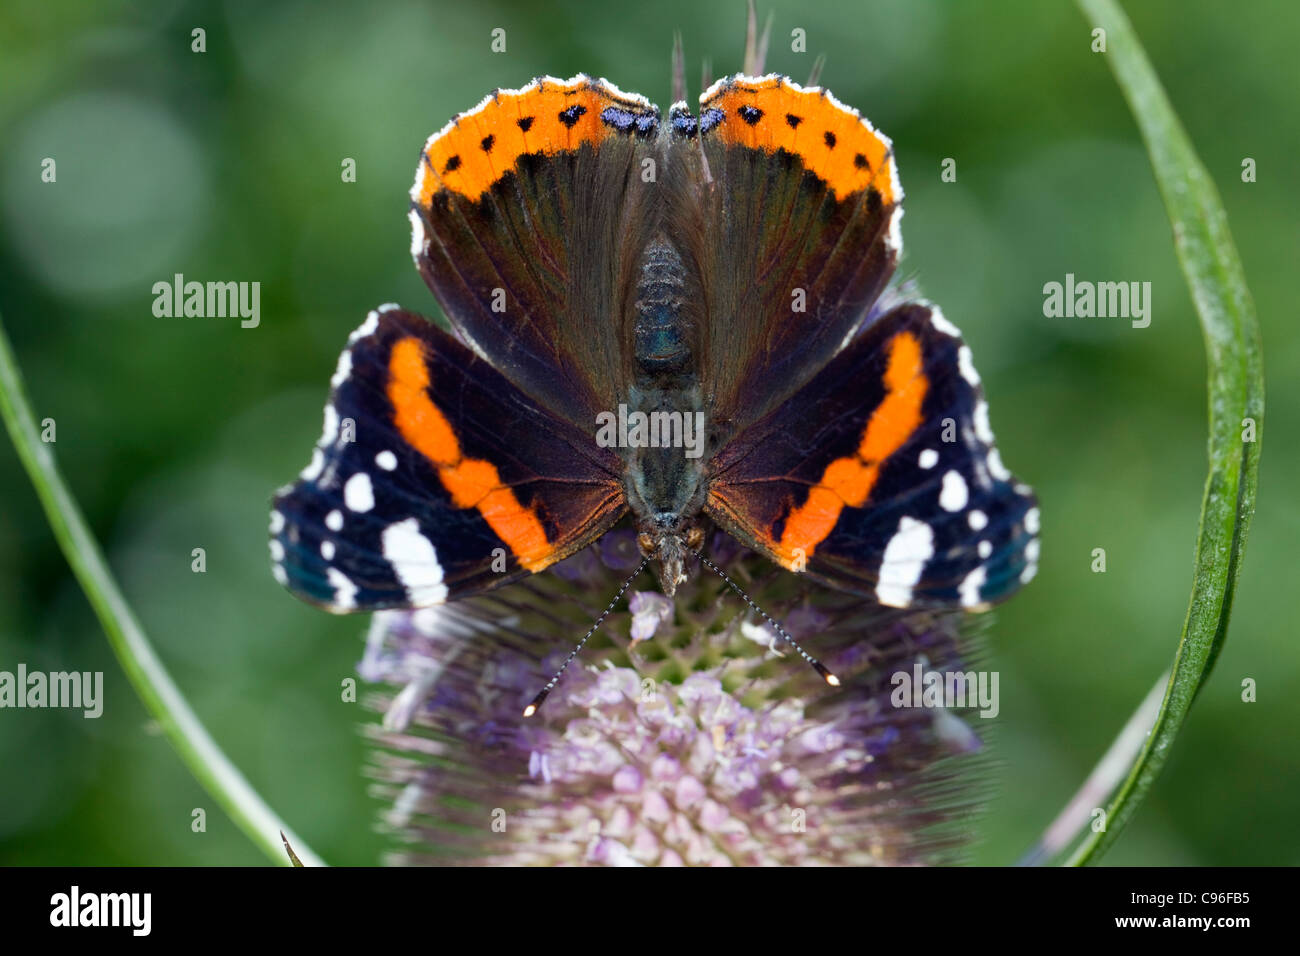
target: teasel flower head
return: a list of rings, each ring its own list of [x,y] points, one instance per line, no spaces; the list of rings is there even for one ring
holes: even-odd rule
[[[972,638],[962,615],[885,609],[777,568],[718,531],[712,534],[704,553],[841,679],[831,688],[716,574],[696,562],[672,601],[655,591],[651,573],[640,574],[533,718],[521,714],[641,559],[632,532],[618,530],[544,574],[473,599],[431,609],[376,614],[359,673],[386,689],[367,698],[384,720],[371,726],[373,792],[385,804],[380,825],[398,844],[388,862],[404,864],[606,865],[935,864],[961,861],[969,842],[971,813],[984,797],[982,738],[968,712],[893,706],[894,674],[915,669],[969,670]]]

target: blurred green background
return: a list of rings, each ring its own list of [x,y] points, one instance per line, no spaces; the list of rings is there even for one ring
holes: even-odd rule
[[[672,29],[683,30],[694,96],[702,56],[718,75],[740,69],[744,5],[677,0],[635,5],[600,3],[18,3],[0,8],[0,307],[41,417],[57,421],[56,454],[144,625],[201,718],[261,793],[330,862],[373,863],[381,847],[361,767],[360,705],[341,702],[339,688],[360,657],[364,619],[336,619],[293,601],[270,577],[266,553],[267,498],[307,462],[338,351],[369,308],[390,300],[432,315],[437,309],[410,262],[406,196],[424,138],[496,86],[519,86],[538,73],[602,75],[667,107]],[[1146,157],[1125,104],[1073,3],[1032,0],[992,3],[776,2],[770,68],[804,79],[817,52],[828,56],[822,82],[894,138],[907,201],[904,268],[965,332],[985,380],[1004,459],[1042,498],[1044,552],[1039,579],[998,613],[990,641],[1002,688],[995,799],[981,825],[978,862],[1011,863],[1054,817],[1170,659],[1185,612],[1205,462],[1206,408],[1203,346]],[[1299,396],[1294,291],[1298,246],[1294,177],[1300,148],[1294,52],[1300,45],[1300,8],[1288,0],[1230,3],[1142,0],[1128,12],[1225,202],[1264,330],[1269,420],[1259,503],[1227,646],[1158,785],[1108,863],[1300,864],[1300,677],[1294,625]],[[189,775],[132,693],[54,542],[11,446],[0,449],[0,669],[104,670],[106,707],[98,721],[56,710],[0,710],[0,862],[185,865],[264,862]],[[1070,272],[1082,279],[1152,282],[1153,323],[1140,331],[1121,319],[1045,319],[1042,286]],[[237,319],[154,318],[152,284],[179,272],[191,279],[261,281],[261,327],[241,330]],[[207,808],[207,833],[191,832],[193,808]],[[790,51],[793,28],[806,30],[808,54]],[[1107,573],[1091,573],[1092,549],[1106,549]],[[1258,681],[1258,703],[1241,702],[1244,678]],[[1241,182],[1243,158],[1257,160],[1258,182]],[[489,51],[493,28],[506,29],[506,53]],[[57,183],[41,182],[43,158],[57,160]],[[207,573],[190,571],[194,547],[206,549]],[[940,181],[943,158],[956,159],[957,182]],[[206,53],[191,52],[191,30],[206,29]],[[340,181],[345,157],[356,159],[357,182]]]

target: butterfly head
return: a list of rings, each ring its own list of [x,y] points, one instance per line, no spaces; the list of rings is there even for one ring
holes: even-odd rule
[[[661,514],[640,522],[638,540],[642,554],[651,559],[664,594],[669,597],[673,596],[678,585],[686,582],[685,561],[688,554],[698,551],[703,544],[704,536],[703,530],[693,519],[674,514]]]

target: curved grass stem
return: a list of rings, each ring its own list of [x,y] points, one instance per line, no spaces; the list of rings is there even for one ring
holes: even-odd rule
[[[48,444],[42,442],[7,335],[0,322],[0,412],[20,458],[34,486],[55,537],[96,614],[123,669],[144,704],[157,721],[189,770],[243,831],[275,864],[292,865],[281,841],[281,833],[293,845],[303,865],[325,865],[287,825],[278,818],[209,735],[160,661],[117,585],[80,510],[62,478]]]
[[[1255,502],[1263,416],[1262,348],[1254,308],[1218,192],[1182,127],[1127,18],[1115,0],[1077,0],[1093,27],[1105,30],[1105,57],[1138,123],[1172,227],[1175,248],[1201,324],[1207,351],[1209,422],[1209,467],[1197,536],[1190,603],[1167,686],[1151,731],[1106,809],[1105,830],[1091,833],[1068,861],[1070,865],[1095,864],[1114,843],[1160,773],[1196,695],[1204,683],[1223,644]]]

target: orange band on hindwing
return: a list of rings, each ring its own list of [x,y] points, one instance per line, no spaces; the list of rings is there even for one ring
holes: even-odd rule
[[[519,90],[497,90],[475,108],[459,116],[427,141],[410,198],[426,209],[436,193],[446,190],[476,201],[517,165],[522,155],[576,151],[583,143],[597,144],[628,129],[605,118],[605,111],[611,108],[622,117],[658,118],[657,109],[642,97],[623,93],[607,82],[580,75],[566,81],[544,76]]]
[[[390,354],[387,393],[395,414],[395,423],[401,435],[433,465],[454,506],[461,509],[475,508],[501,540],[510,548],[520,565],[530,571],[538,571],[550,564],[555,552],[536,513],[519,502],[512,489],[503,484],[497,468],[488,461],[464,457],[454,430],[446,417],[429,396],[430,377],[420,341],[413,336],[396,341]]]
[[[826,468],[820,481],[811,488],[804,503],[792,509],[786,520],[777,551],[782,565],[794,569],[813,554],[817,546],[831,534],[845,507],[860,508],[865,505],[885,460],[904,445],[922,423],[922,405],[928,390],[928,381],[924,373],[921,343],[912,332],[900,332],[890,341],[888,362],[884,377],[886,394],[867,422],[855,454],[834,460]]]
[[[717,123],[708,125],[709,133],[728,143],[771,152],[781,149],[799,157],[807,168],[821,178],[840,199],[869,188],[877,189],[886,207],[903,199],[894,170],[891,142],[854,111],[818,88],[804,89],[783,76],[757,78],[737,77],[720,81],[700,99],[702,124],[710,108],[723,114]]]

